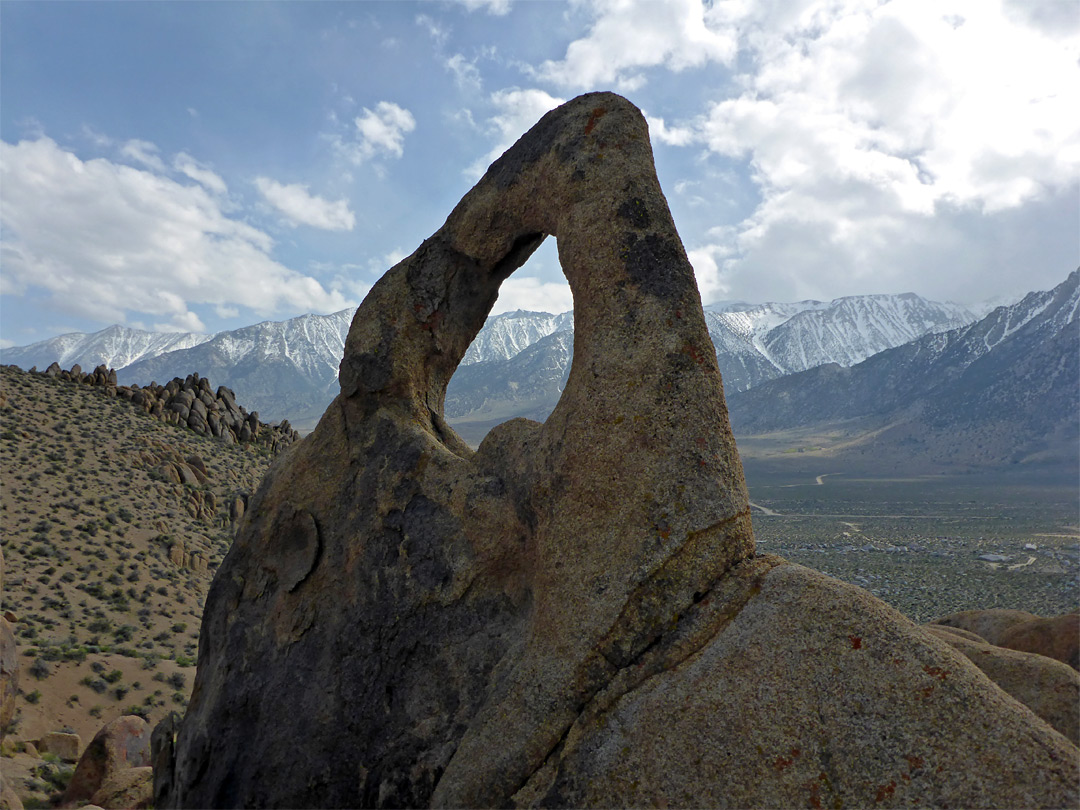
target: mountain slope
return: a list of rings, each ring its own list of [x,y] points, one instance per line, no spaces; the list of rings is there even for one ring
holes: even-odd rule
[[[847,297],[828,302],[806,301],[788,304],[730,305],[709,308],[705,314],[727,394],[750,389],[791,372],[831,362],[847,365],[931,331],[942,331],[971,321],[969,313],[959,305],[930,302],[912,294]],[[543,420],[557,401],[570,369],[572,342],[550,340],[550,336],[532,343],[525,351],[460,368],[447,389],[446,414],[453,421],[487,421],[497,417],[526,416]],[[544,313],[517,312],[500,330],[512,326],[520,342],[524,342],[527,328],[536,333],[549,328],[553,317]],[[493,324],[489,320],[473,345],[484,342],[486,333]],[[571,334],[572,322],[564,328]],[[486,348],[487,357],[496,353]]]
[[[2,611],[13,611],[22,675],[15,727],[4,732],[27,741],[69,726],[81,735],[84,746],[104,723],[124,714],[140,714],[155,722],[186,703],[193,677],[203,603],[215,569],[230,547],[234,525],[274,458],[264,446],[224,443],[148,417],[142,410],[98,387],[5,366],[0,369],[0,456],[3,568]],[[11,760],[3,759],[6,781]]]
[[[741,436],[861,420],[864,428],[884,430],[871,446],[896,453],[904,442],[914,454],[993,461],[1076,456],[1076,446],[1068,444],[1077,433],[1078,411],[1077,392],[1080,387],[1080,331],[1076,317],[1080,303],[1080,271],[1076,271],[1052,291],[1032,293],[1011,307],[1000,307],[978,322],[946,333],[929,335],[878,354],[849,368],[831,364],[794,374],[728,397],[734,427]]]
[[[488,318],[461,361],[462,366],[470,365],[475,363],[510,359],[541,339],[556,332],[573,329],[573,311],[556,314],[517,310]]]
[[[91,370],[99,365],[104,365],[108,368],[121,369],[143,358],[157,356],[168,352],[190,348],[210,340],[213,336],[193,333],[156,333],[114,325],[95,333],[70,333],[26,346],[4,349],[0,354],[5,364],[11,364],[26,369],[36,366],[42,371],[54,361],[66,369],[77,363],[85,370]]]
[[[140,360],[118,371],[120,383],[161,381],[184,376],[193,370],[230,388],[265,420],[289,419],[294,425],[314,425],[337,391],[337,373],[352,315],[351,309],[328,315],[306,315],[280,322],[267,322],[215,335],[209,340],[194,347]]]
[[[3,353],[7,362],[44,368],[57,359],[64,367],[76,362],[88,369],[101,364],[117,369],[121,384],[161,382],[196,371],[230,388],[266,421],[287,419],[300,429],[313,427],[337,391],[337,371],[351,319],[350,309],[330,315],[307,315],[280,322],[268,322],[214,335],[158,335],[114,326],[93,335],[71,335]],[[805,301],[787,304],[732,304],[710,308],[705,315],[728,393],[745,390],[793,371],[828,362],[847,364],[926,331],[949,329],[967,317],[963,308],[908,296],[855,296],[830,302]],[[447,416],[476,421],[527,414],[544,419],[557,400],[570,367],[572,341],[550,337],[573,333],[573,312],[554,314],[519,310],[489,318],[467,352],[448,392]]]

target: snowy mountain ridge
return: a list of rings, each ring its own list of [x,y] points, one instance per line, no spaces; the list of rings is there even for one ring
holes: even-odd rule
[[[69,333],[23,347],[13,347],[0,352],[5,363],[18,365],[27,369],[37,365],[42,371],[54,361],[66,369],[77,363],[87,370],[103,364],[110,368],[122,368],[145,357],[193,347],[212,339],[214,335],[191,333],[164,333],[147,331],[114,325],[95,333]]]
[[[3,362],[45,368],[55,360],[66,368],[75,363],[89,369],[101,364],[117,369],[121,383],[163,381],[197,371],[217,384],[231,387],[267,420],[287,418],[299,427],[316,421],[336,392],[337,373],[353,311],[345,310],[328,315],[305,315],[283,321],[270,321],[211,335],[150,333],[115,325],[92,335],[65,335],[25,347],[3,351]],[[785,303],[715,305],[706,309],[706,320],[728,392],[746,390],[767,380],[825,363],[847,365],[931,331],[945,331],[975,319],[960,306],[932,302],[909,294],[847,297],[830,302],[808,301]],[[447,415],[461,417],[474,410],[504,412],[528,392],[537,402],[558,395],[571,361],[573,312],[551,313],[519,310],[490,317],[468,350],[447,396]],[[517,385],[504,403],[495,378]],[[468,386],[482,387],[485,396],[465,391]],[[494,370],[493,363],[501,366],[491,381],[482,379]],[[569,332],[570,341],[553,339],[561,332]],[[511,362],[520,356],[521,369]]]

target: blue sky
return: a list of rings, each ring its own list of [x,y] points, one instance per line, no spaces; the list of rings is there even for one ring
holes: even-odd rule
[[[607,88],[624,94],[647,113],[660,177],[706,300],[779,301],[912,291],[934,299],[968,303],[1052,287],[1080,263],[1080,14],[1073,0],[669,0],[405,2],[9,2],[0,5],[0,348],[119,323],[154,330],[212,331],[356,305],[376,278],[430,235],[491,162],[548,109],[582,92]],[[550,243],[504,285],[496,311],[524,308],[560,311],[573,306]]]

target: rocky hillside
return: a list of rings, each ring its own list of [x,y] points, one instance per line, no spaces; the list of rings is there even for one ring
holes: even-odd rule
[[[3,611],[13,616],[22,674],[16,717],[5,733],[9,741],[30,740],[67,728],[81,735],[84,744],[104,722],[124,714],[139,714],[153,721],[186,704],[194,672],[202,607],[212,575],[226,553],[248,500],[274,458],[269,446],[250,442],[232,445],[161,420],[94,385],[65,377],[28,373],[7,365],[0,369],[0,509],[4,562]]]

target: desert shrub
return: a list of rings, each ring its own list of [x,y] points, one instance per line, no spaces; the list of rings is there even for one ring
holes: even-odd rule
[[[101,694],[105,692],[108,687],[104,680],[91,678],[90,676],[85,676],[79,683],[86,686],[96,693]]]
[[[167,683],[177,690],[183,689],[186,685],[186,677],[184,673],[178,671],[171,674],[167,679]]]
[[[51,666],[42,658],[37,658],[27,671],[37,680],[42,680],[48,677],[51,673]]]
[[[128,687],[123,685],[118,685],[113,690],[116,700],[122,700],[127,694],[130,691]]]
[[[122,672],[118,670],[112,670],[112,671],[102,676],[105,681],[111,684],[115,683],[122,678]]]
[[[26,701],[31,704],[37,704],[40,700],[41,696],[41,692],[39,690],[35,690],[30,693],[25,695]]]

